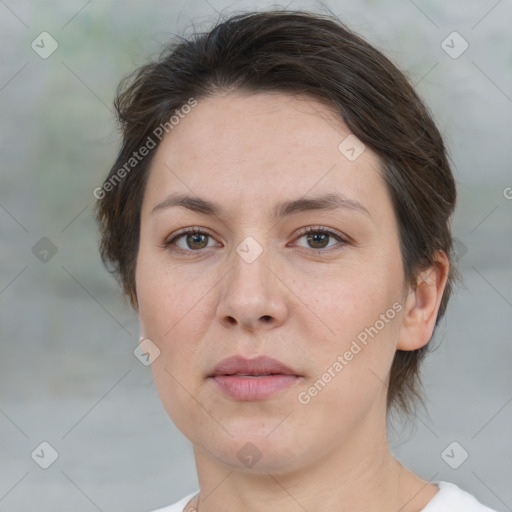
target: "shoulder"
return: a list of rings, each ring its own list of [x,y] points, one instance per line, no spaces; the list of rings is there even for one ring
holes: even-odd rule
[[[153,512],[184,512],[184,508],[191,499],[196,495],[198,491],[190,494],[186,496],[177,502],[169,506],[152,511]],[[185,512],[197,512],[192,507],[189,511],[188,508]]]
[[[439,488],[438,492],[421,512],[496,512],[482,504],[473,496],[452,483],[444,481],[435,482]]]

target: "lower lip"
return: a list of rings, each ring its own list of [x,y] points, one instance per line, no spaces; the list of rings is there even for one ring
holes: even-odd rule
[[[298,376],[290,375],[277,374],[272,375],[253,377],[246,377],[233,375],[229,376],[226,375],[213,377],[214,381],[224,393],[237,400],[257,400],[265,398],[273,394],[294,384],[299,378]]]

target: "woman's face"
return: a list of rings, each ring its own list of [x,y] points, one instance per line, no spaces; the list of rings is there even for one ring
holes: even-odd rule
[[[406,294],[397,223],[375,154],[355,140],[342,120],[321,103],[306,97],[265,93],[252,94],[232,93],[202,99],[164,138],[155,155],[143,201],[136,284],[142,333],[161,351],[152,366],[157,389],[168,414],[201,455],[231,466],[264,471],[297,467],[376,436],[385,435],[386,382],[402,328]],[[262,356],[273,358],[289,368],[253,367],[252,373],[261,376],[227,376],[252,372],[239,365],[216,368],[222,360],[233,355],[249,360]]]

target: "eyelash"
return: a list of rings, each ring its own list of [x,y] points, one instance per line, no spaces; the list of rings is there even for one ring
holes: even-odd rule
[[[338,250],[343,246],[349,243],[349,241],[334,231],[321,227],[308,226],[301,231],[297,237],[297,240],[311,233],[315,233],[326,234],[335,239],[339,244],[325,248],[316,249],[309,247],[306,249],[315,254],[323,254],[331,252],[331,250]],[[192,249],[183,249],[178,247],[170,248],[174,243],[180,239],[188,235],[205,235],[211,238],[214,238],[208,232],[197,227],[187,228],[179,231],[163,243],[162,247],[167,249],[173,252],[190,255],[202,252],[208,248],[194,250]]]

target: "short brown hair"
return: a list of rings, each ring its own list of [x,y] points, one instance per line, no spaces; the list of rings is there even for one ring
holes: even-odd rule
[[[236,15],[217,25],[209,32],[171,43],[157,60],[138,69],[120,84],[115,104],[123,136],[121,150],[104,183],[112,183],[112,179],[158,127],[167,124],[172,115],[192,98],[200,99],[232,88],[251,92],[270,91],[305,93],[335,109],[352,132],[380,157],[384,179],[391,197],[398,223],[404,272],[407,282],[414,286],[419,272],[435,264],[436,251],[443,250],[451,260],[452,244],[449,221],[455,205],[456,190],[442,138],[429,112],[404,75],[380,52],[334,17],[305,12],[275,10]],[[100,251],[103,261],[117,277],[132,306],[137,309],[135,271],[139,244],[140,212],[154,148],[128,173],[97,200],[96,211],[101,233]],[[410,413],[417,398],[421,400],[420,364],[429,344],[414,351],[397,351],[392,364],[388,393],[388,408],[394,405]],[[444,315],[456,273],[451,263],[450,271],[436,322]]]

